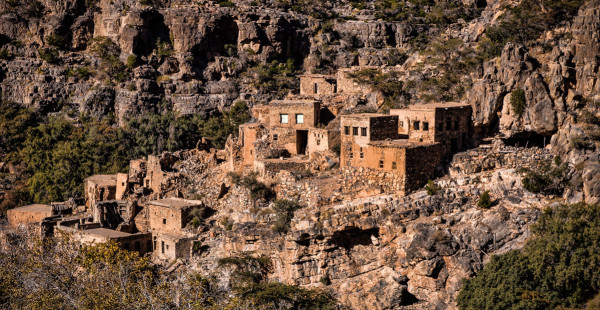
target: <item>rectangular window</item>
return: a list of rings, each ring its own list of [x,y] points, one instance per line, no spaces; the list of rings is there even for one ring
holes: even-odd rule
[[[451,121],[452,120],[448,119],[446,121],[446,130],[451,130]]]
[[[458,121],[454,121],[454,130],[458,130],[459,128],[459,121],[457,120]]]
[[[365,158],[364,157],[363,149],[361,146],[360,150],[360,154],[359,154],[361,159]]]
[[[420,123],[419,121],[415,121],[413,124],[413,129],[415,130],[419,130],[420,128]]]
[[[320,145],[320,139],[317,139],[316,142],[317,145]]]
[[[437,130],[439,131],[443,131],[443,124],[444,123],[440,122],[438,123],[437,124]]]
[[[429,129],[429,123],[427,122],[423,122],[423,129],[424,131],[428,131]]]
[[[163,224],[166,225],[166,219],[163,219]]]
[[[273,140],[276,141],[278,140],[278,134],[273,134]]]
[[[283,124],[287,124],[289,123],[288,114],[280,114],[280,123]]]
[[[361,127],[361,136],[367,136],[367,128],[365,127]]]
[[[318,94],[318,83],[314,83],[314,88],[313,91],[314,89],[314,94]]]
[[[381,159],[379,162],[379,168],[383,168],[384,167],[384,163]]]
[[[352,128],[353,130],[353,135],[358,136],[358,127],[354,127]]]
[[[395,169],[393,170],[397,169],[397,167],[396,162],[392,162],[392,169]]]
[[[297,114],[295,115],[296,119],[296,124],[303,124],[304,122],[304,115],[302,114]]]
[[[349,135],[350,133],[350,127],[348,126],[344,126],[344,133],[345,135]]]
[[[353,159],[353,153],[354,152],[350,151],[349,156],[350,159]]]

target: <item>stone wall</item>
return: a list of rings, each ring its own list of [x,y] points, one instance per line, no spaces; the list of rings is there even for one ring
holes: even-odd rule
[[[288,159],[264,159],[262,160],[257,160],[255,163],[255,169],[262,177],[266,178],[270,178],[274,177],[281,171],[288,171],[290,172],[295,171],[300,172],[309,170],[310,163],[308,160]]]
[[[442,149],[442,145],[438,143],[426,146],[417,146],[406,149],[405,176],[405,187],[406,193],[422,188],[430,179],[434,179],[436,169],[442,162],[443,156]]]
[[[374,169],[365,167],[345,167],[340,169],[341,181],[341,190],[343,194],[348,194],[353,195],[362,192],[367,192],[370,194],[384,193],[405,195],[404,175],[396,171],[386,171],[378,169]]]
[[[308,96],[318,98],[323,95],[331,95],[337,93],[337,82],[335,77],[326,75],[307,74],[300,76],[300,96]]]

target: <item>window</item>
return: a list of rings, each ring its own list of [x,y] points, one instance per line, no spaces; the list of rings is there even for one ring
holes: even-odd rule
[[[383,160],[380,160],[379,163],[379,168],[383,168],[384,167],[384,163]]]
[[[274,141],[278,141],[278,134],[273,134],[273,139]]]
[[[313,87],[314,93],[314,94],[318,94],[318,83],[314,83]]]
[[[354,152],[350,151],[349,156],[350,159],[353,159],[353,153]]]
[[[359,154],[361,159],[364,158],[363,148],[361,146],[360,150],[360,154]]]
[[[414,131],[415,130],[419,130],[420,128],[420,123],[419,121],[415,121],[413,124]]]
[[[365,127],[361,127],[361,136],[367,136],[367,128]]]
[[[280,123],[284,124],[288,124],[289,123],[288,114],[280,114]]]
[[[429,129],[429,123],[427,122],[423,122],[423,129],[424,131],[428,131]]]
[[[459,121],[457,120],[455,121],[454,122],[454,130],[458,130],[459,128]]]
[[[439,131],[443,131],[443,124],[444,123],[440,122],[438,123],[437,124],[437,130]]]
[[[296,120],[296,124],[303,124],[304,122],[304,115],[302,114],[296,114],[295,116]]]
[[[404,124],[403,121],[399,121],[399,126],[400,128],[404,128]]]
[[[358,134],[358,127],[353,127],[353,135],[357,136]]]
[[[163,219],[163,224],[167,225],[166,224],[166,219]]]
[[[397,169],[397,166],[396,162],[392,162],[392,169]]]
[[[350,133],[350,127],[348,126],[344,126],[344,133],[345,135],[349,135]]]
[[[452,120],[448,119],[446,121],[446,130],[451,130],[451,121]]]
[[[320,145],[320,139],[317,139],[316,142],[317,145]]]

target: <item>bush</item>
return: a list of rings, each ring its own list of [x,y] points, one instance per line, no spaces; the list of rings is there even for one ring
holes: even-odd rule
[[[135,55],[129,55],[127,59],[126,64],[127,68],[131,70],[138,66],[138,57]]]
[[[59,62],[59,55],[57,50],[52,48],[42,48],[38,49],[38,54],[40,59],[50,64],[55,64]]]
[[[492,205],[492,201],[489,194],[489,191],[486,190],[481,194],[477,203],[477,207],[481,208],[482,209],[489,209]]]
[[[499,256],[493,256],[491,260],[475,278],[465,281],[457,300],[460,309],[548,309],[581,308],[585,302],[595,296],[600,289],[600,279],[597,274],[600,269],[600,206],[581,204],[564,205],[546,209],[536,224],[532,226],[533,238],[527,242],[523,250],[515,250]]]
[[[290,227],[291,221],[294,215],[295,211],[302,207],[295,201],[280,199],[276,200],[273,206],[273,210],[276,216],[275,224],[273,226],[273,230],[280,233],[287,233]]]
[[[592,149],[594,148],[594,144],[593,143],[587,136],[583,135],[577,135],[579,136],[574,136],[571,138],[570,145],[574,148],[578,150]]]
[[[517,89],[511,92],[510,101],[513,113],[519,116],[522,116],[525,111],[526,105],[525,92],[521,89]]]
[[[360,84],[369,85],[374,89],[381,92],[384,97],[385,105],[390,108],[396,107],[395,105],[405,93],[403,90],[403,84],[397,72],[393,71],[392,72],[384,73],[377,69],[365,69],[354,72],[348,73],[348,77]]]
[[[4,48],[2,49],[0,49],[0,59],[3,60],[10,60],[14,57],[13,56],[8,49]]]
[[[566,186],[567,180],[566,181],[568,167],[566,163],[562,163],[562,160],[557,156],[554,161],[554,166],[548,162],[541,163],[539,167],[531,169],[525,168],[520,170],[525,174],[522,179],[523,187],[527,190],[533,193],[539,193],[547,195],[561,195]]]
[[[258,92],[265,93],[275,92],[278,98],[283,98],[289,91],[299,88],[299,80],[296,75],[297,70],[293,59],[288,59],[286,63],[280,63],[276,61],[263,65],[263,64],[251,68],[243,75],[252,81],[252,85]]]
[[[45,37],[46,43],[57,48],[59,48],[61,49],[66,47],[67,45],[67,39],[62,35],[57,35],[50,35]]]
[[[318,310],[336,309],[336,301],[329,293],[315,289],[309,290],[295,286],[278,283],[260,283],[260,284],[250,287],[241,295],[245,298],[249,298],[255,302],[257,306],[276,309],[311,309]]]
[[[426,183],[425,189],[428,195],[432,196],[437,194],[442,188],[431,180],[428,180],[427,185]]]

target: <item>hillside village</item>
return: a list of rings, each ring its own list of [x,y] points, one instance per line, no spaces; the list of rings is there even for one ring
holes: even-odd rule
[[[351,69],[342,69],[337,76],[302,75],[300,95],[253,106],[252,120],[240,126],[238,137],[230,137],[224,150],[214,150],[208,140],[199,141],[197,149],[180,152],[178,159],[171,154],[152,155],[145,159],[131,160],[128,172],[114,175],[93,175],[86,179],[84,186],[85,197],[44,205],[36,204],[9,210],[7,215],[10,226],[35,225],[43,236],[50,236],[60,233],[71,233],[82,243],[116,241],[122,248],[143,254],[150,253],[159,260],[190,259],[193,249],[201,246],[191,223],[208,216],[215,204],[204,198],[193,199],[182,193],[184,180],[173,166],[182,157],[195,163],[220,167],[225,173],[245,175],[255,173],[260,181],[285,187],[281,175],[312,174],[317,177],[327,175],[331,182],[341,185],[331,197],[308,192],[300,193],[299,203],[326,206],[340,199],[364,198],[379,194],[404,196],[423,187],[428,181],[443,174],[443,167],[454,154],[474,144],[470,105],[454,103],[434,103],[389,110],[389,114],[366,113],[375,110],[382,104],[375,92],[349,80],[346,74]],[[289,189],[275,190],[277,198],[294,199]],[[228,182],[222,181],[219,199],[228,194]],[[293,180],[286,185],[293,188],[296,184]],[[329,184],[317,190],[327,190]],[[199,188],[200,193],[207,189]]]

